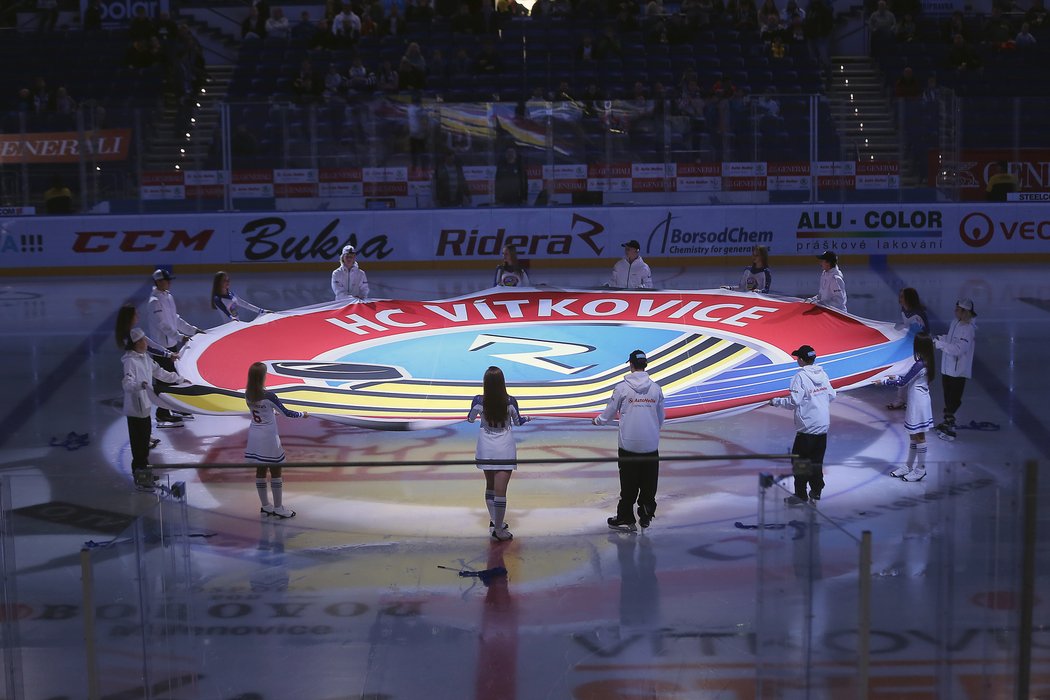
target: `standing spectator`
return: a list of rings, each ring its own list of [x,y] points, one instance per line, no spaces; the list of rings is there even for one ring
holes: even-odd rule
[[[299,72],[293,82],[293,88],[301,104],[306,104],[312,102],[316,96],[318,91],[315,82],[315,78],[312,64],[309,59],[304,59],[301,63]]]
[[[171,282],[174,278],[168,270],[156,269],[152,276],[155,285],[148,302],[150,336],[172,353],[178,353],[182,344],[194,335],[205,332],[186,321],[178,314],[174,297],[170,292]],[[175,415],[165,407],[157,407],[156,414],[158,427],[180,427],[183,423],[185,417],[193,418],[191,414],[180,413]],[[158,359],[158,363],[164,370],[175,372],[174,360],[169,358]]]
[[[642,528],[648,528],[655,516],[659,469],[659,435],[664,419],[664,396],[660,385],[652,381],[646,370],[647,358],[643,350],[634,350],[629,356],[630,373],[616,385],[604,411],[593,419],[594,425],[605,425],[619,415],[618,448],[618,465],[620,492],[616,515],[606,520],[611,529],[628,532],[636,531],[634,507],[637,501],[638,521]]]
[[[819,283],[819,290],[817,295],[806,299],[807,303],[819,304],[847,312],[846,304],[847,300],[843,274],[837,265],[837,254],[832,251],[825,251],[817,257],[820,262],[822,271]]]
[[[231,290],[229,274],[224,271],[219,271],[214,275],[211,299],[211,307],[215,309],[220,319],[220,323],[225,323],[231,321],[241,321],[239,313],[241,308],[247,309],[258,316],[269,312],[239,297]]]
[[[972,299],[962,299],[957,302],[955,309],[955,318],[951,323],[947,334],[934,337],[935,347],[942,351],[942,385],[944,397],[943,421],[934,428],[940,438],[950,441],[956,439],[956,413],[960,407],[967,379],[972,376],[972,368],[975,345],[975,326],[973,319],[977,316]]]
[[[931,338],[927,333],[923,332],[916,335],[913,341],[913,350],[914,362],[903,376],[890,376],[878,383],[888,386],[895,386],[907,392],[905,420],[905,429],[910,437],[909,451],[906,464],[893,470],[889,475],[910,482],[922,481],[926,474],[925,466],[927,449],[925,433],[933,427],[932,403],[930,398],[929,381],[935,377],[934,346]]]
[[[505,150],[503,156],[497,165],[495,175],[495,199],[498,204],[513,206],[520,206],[526,201],[528,192],[527,171],[525,164],[519,157],[518,150],[511,144]]]
[[[291,29],[288,18],[284,14],[282,8],[278,7],[272,10],[271,16],[265,22],[266,36],[275,39],[287,39],[290,37]]]
[[[455,207],[468,206],[471,200],[462,164],[453,150],[447,150],[441,163],[434,168],[433,195],[434,202],[437,207]]]
[[[274,392],[264,389],[267,370],[265,363],[255,362],[249,367],[245,392],[245,400],[251,415],[244,459],[261,463],[256,472],[256,487],[260,502],[260,513],[284,519],[294,517],[297,513],[283,505],[283,486],[282,469],[277,465],[284,461],[286,456],[280,441],[276,419],[277,410],[290,418],[307,418],[309,413],[294,411],[286,408]],[[267,491],[267,470],[270,474],[270,488],[273,498],[272,506]]]
[[[653,289],[652,275],[650,267],[646,264],[640,255],[640,245],[637,240],[631,240],[621,245],[624,249],[624,257],[618,260],[614,265],[611,277],[606,286],[616,288],[637,289],[641,288],[648,289]]]
[[[1027,22],[1023,22],[1014,40],[1015,46],[1019,49],[1033,48],[1037,45],[1037,40],[1030,30],[1030,24]]]
[[[877,8],[868,18],[872,56],[879,57],[893,42],[896,30],[896,16],[889,10],[885,0],[879,0]]]
[[[531,286],[526,269],[519,261],[516,248],[510,245],[505,245],[502,250],[503,260],[497,268],[495,275],[494,285],[511,287],[524,286]]]
[[[498,367],[490,366],[483,376],[483,393],[474,397],[467,419],[469,423],[473,423],[480,418],[480,428],[476,445],[475,459],[477,468],[483,470],[486,482],[484,497],[490,520],[489,525],[491,536],[498,541],[506,541],[514,538],[505,521],[507,506],[507,492],[509,481],[516,466],[516,446],[512,431],[512,425],[522,425],[530,419],[520,415],[517,401],[508,394],[503,373]]]
[[[834,28],[834,16],[832,11],[825,0],[811,0],[803,24],[804,34],[808,44],[811,56],[818,61],[825,68],[829,62],[829,45],[830,37]]]
[[[151,383],[155,380],[169,384],[175,384],[183,381],[181,377],[173,371],[165,370],[147,354],[147,340],[144,332],[139,328],[131,328],[122,358],[123,370],[122,384],[123,392],[123,412],[126,417],[132,456],[132,473],[136,487],[153,490],[153,476],[147,459],[151,443],[150,400]]]
[[[827,445],[827,435],[830,423],[829,403],[836,398],[836,392],[823,368],[816,364],[816,352],[810,345],[803,345],[790,354],[796,358],[800,369],[791,382],[788,396],[771,398],[770,405],[793,410],[796,433],[791,452],[799,457],[792,462],[794,482],[794,494],[785,499],[786,504],[793,506],[819,500],[825,485],[822,468]]]
[[[340,259],[340,266],[333,271],[331,278],[331,287],[336,301],[349,300],[366,300],[369,295],[369,287],[366,274],[359,266],[356,259],[357,252],[354,246],[349,244],[343,247]]]

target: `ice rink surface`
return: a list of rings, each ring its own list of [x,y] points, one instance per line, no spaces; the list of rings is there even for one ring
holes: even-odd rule
[[[929,436],[928,477],[916,484],[887,477],[908,450],[901,413],[885,409],[893,390],[873,387],[842,393],[832,407],[824,498],[817,509],[784,506],[790,479],[762,490],[758,474],[789,474],[789,464],[739,457],[788,452],[793,436],[791,412],[768,407],[731,417],[666,424],[661,455],[726,457],[662,465],[657,519],[643,535],[612,534],[604,524],[616,503],[616,428],[541,419],[516,430],[520,458],[552,461],[520,467],[509,484],[508,516],[515,538],[499,545],[488,536],[481,477],[472,465],[440,466],[428,462],[472,459],[477,426],[463,424],[409,432],[372,431],[318,419],[279,421],[288,460],[318,465],[285,470],[285,500],[299,515],[283,522],[259,516],[252,469],[165,469],[164,464],[241,463],[248,417],[199,417],[182,428],[153,431],[162,441],[150,458],[166,483],[185,482],[187,507],[132,489],[127,429],[120,411],[120,353],[113,344],[113,315],[125,299],[144,305],[151,287],[147,269],[142,276],[0,278],[0,315],[6,360],[0,367],[6,402],[0,421],[0,466],[8,527],[3,543],[8,608],[3,611],[5,690],[26,699],[83,698],[94,677],[103,698],[332,699],[431,698],[620,700],[630,698],[856,698],[860,533],[871,531],[871,698],[1013,698],[1018,656],[1024,463],[1042,464],[1031,697],[1050,697],[1050,487],[1046,397],[1050,391],[1050,280],[1042,266],[1009,264],[888,266],[875,259],[869,267],[843,265],[852,315],[896,321],[900,287],[915,286],[928,308],[934,333],[945,332],[957,298],[972,298],[978,313],[975,376],[968,382],[954,443]],[[237,295],[267,309],[287,309],[331,299],[327,272],[267,273],[232,272]],[[491,272],[369,271],[373,297],[430,301],[489,287]],[[219,321],[208,305],[211,276],[176,272],[172,289],[183,317],[204,329]],[[661,288],[704,289],[738,281],[737,269],[655,267]],[[545,269],[539,264],[530,273],[536,284],[587,288],[605,282],[605,269]],[[819,267],[774,268],[774,292],[799,296],[815,294]],[[84,606],[83,560],[93,572],[93,605]],[[491,579],[458,575],[497,567],[509,573]],[[941,415],[939,380],[933,389],[935,418]],[[405,460],[423,466],[367,466]]]

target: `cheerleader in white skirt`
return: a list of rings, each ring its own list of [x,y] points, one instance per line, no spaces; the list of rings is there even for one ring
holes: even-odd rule
[[[265,364],[257,361],[249,367],[245,397],[252,419],[249,427],[245,459],[261,463],[256,472],[256,485],[261,505],[260,512],[265,515],[271,515],[283,518],[294,517],[296,512],[282,505],[283,482],[281,466],[277,466],[286,459],[277,429],[276,412],[279,411],[289,418],[307,418],[308,413],[288,410],[273,392],[266,391],[265,382],[267,371]],[[266,477],[268,469],[270,473],[270,489],[273,495],[273,504],[269,502]]]
[[[490,517],[491,536],[496,540],[505,541],[514,538],[504,522],[507,505],[507,489],[512,472],[516,469],[516,446],[512,431],[512,425],[522,425],[530,419],[520,415],[516,400],[507,393],[504,375],[498,367],[492,366],[486,370],[483,380],[483,394],[475,396],[467,419],[471,424],[480,418],[480,428],[476,449],[477,467],[484,472],[486,480],[485,500]]]
[[[926,475],[925,465],[927,448],[925,436],[926,432],[933,428],[932,402],[930,397],[929,382],[935,375],[934,354],[934,345],[929,333],[919,332],[913,341],[914,362],[906,373],[898,377],[891,376],[881,380],[880,384],[906,388],[905,428],[910,437],[909,451],[906,464],[893,470],[890,475],[911,482],[921,481]]]

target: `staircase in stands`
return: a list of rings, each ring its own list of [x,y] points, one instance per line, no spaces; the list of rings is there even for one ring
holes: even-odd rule
[[[208,80],[193,97],[181,98],[189,101],[188,112],[190,121],[186,123],[180,116],[180,98],[165,93],[161,114],[154,124],[154,129],[147,142],[143,159],[143,169],[147,171],[160,171],[209,169],[208,159],[213,143],[218,136],[219,126],[218,106],[225,100],[234,65],[207,65]]]
[[[829,83],[827,94],[832,114],[838,128],[843,147],[858,160],[900,162],[902,186],[916,183],[910,164],[904,156],[902,142],[890,95],[885,88],[882,74],[871,58],[866,56],[838,56],[832,58]]]

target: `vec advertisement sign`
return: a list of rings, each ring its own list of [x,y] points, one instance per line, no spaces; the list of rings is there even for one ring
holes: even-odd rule
[[[360,249],[360,260],[387,263],[465,262],[497,259],[504,245],[515,245],[524,258],[589,261],[618,259],[625,240],[640,240],[645,258],[681,263],[701,257],[749,258],[754,245],[766,245],[774,256],[815,255],[826,249],[847,255],[954,254],[1017,254],[1050,253],[1050,208],[1040,204],[993,204],[794,206],[620,207],[570,207],[523,209],[486,208],[442,210],[320,212],[224,213],[142,216],[0,218],[0,268],[19,269],[69,267],[302,262],[335,262],[343,245],[351,242]]]

